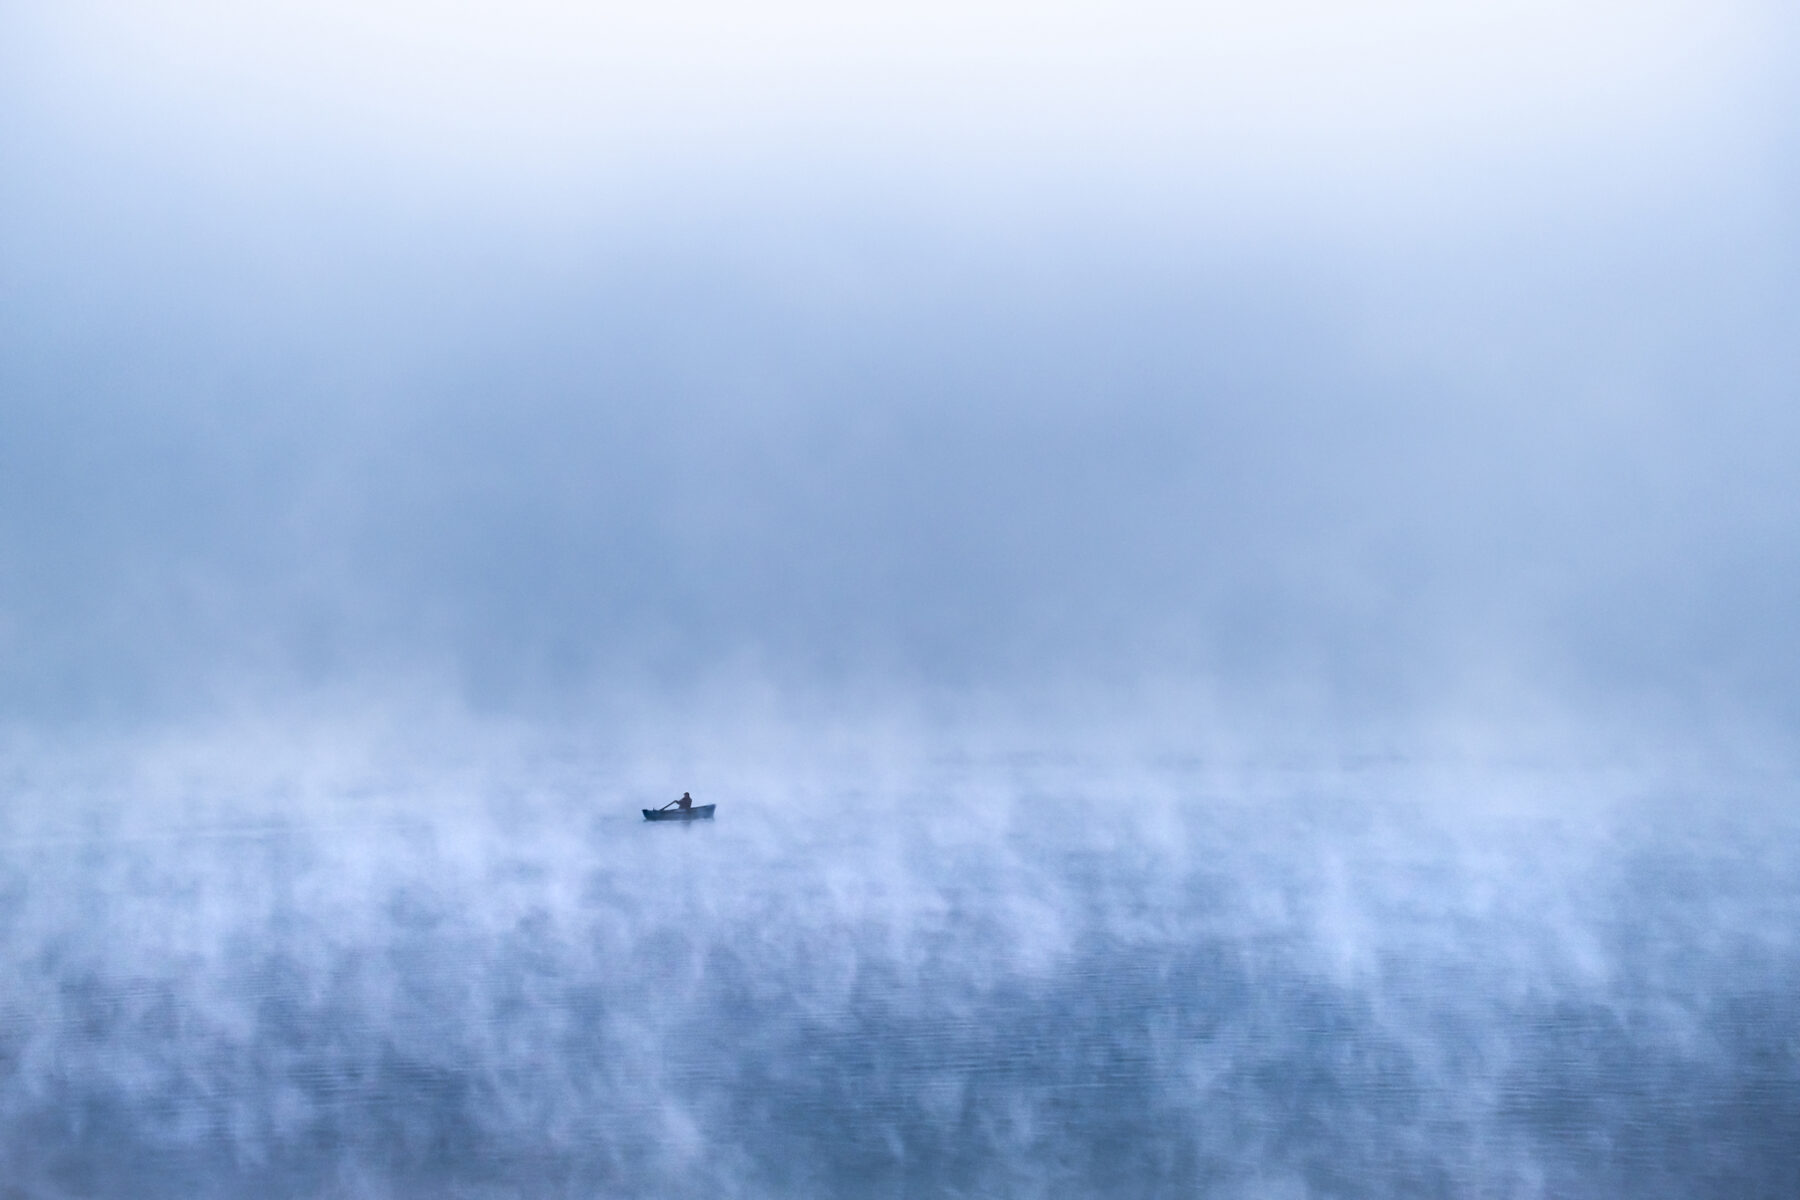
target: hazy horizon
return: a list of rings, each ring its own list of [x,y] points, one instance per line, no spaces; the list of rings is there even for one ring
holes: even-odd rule
[[[1797,709],[1795,415],[1793,128],[1776,50],[1792,26],[1759,5],[1576,9],[1552,37],[1548,5],[1455,17],[1393,2],[1353,23],[1300,4],[1253,17],[930,9],[904,20],[775,8],[743,27],[721,9],[639,20],[559,8],[423,22],[405,8],[274,7],[259,20],[200,3],[13,10],[0,225],[6,271],[0,654],[9,722],[181,720],[326,696],[453,692],[476,712],[579,712],[584,704],[774,691],[796,708],[863,702],[904,711],[918,695],[1181,694],[1273,724],[1481,725],[1644,722],[1643,741],[1761,739],[1786,755]]]

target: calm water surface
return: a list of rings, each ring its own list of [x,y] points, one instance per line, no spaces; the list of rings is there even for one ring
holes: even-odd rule
[[[1221,1197],[1800,1197],[1800,857],[1782,798],[1602,796],[1544,780],[1464,799],[1396,777],[1231,784],[1164,769],[1149,788],[1054,771],[936,773],[879,790],[717,793],[719,820],[694,827],[646,826],[635,811],[666,796],[546,768],[543,782],[334,795],[19,795],[0,846],[0,1195],[12,1197],[1216,1196]]]

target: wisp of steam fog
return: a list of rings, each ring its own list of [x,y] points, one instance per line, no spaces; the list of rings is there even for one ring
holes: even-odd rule
[[[0,1198],[317,1197],[1770,1197],[1800,1196],[1800,813],[1793,786],[1800,701],[1800,346],[1792,18],[1764,3],[1212,4],[663,5],[71,0],[0,7]],[[669,828],[638,817],[686,790],[720,807],[714,822]]]
[[[18,1196],[1222,1195],[1786,1196],[1800,1183],[1796,1050],[1800,875],[1791,802],[1748,790],[1650,794],[1622,776],[1364,769],[1240,774],[1178,761],[1126,772],[1065,757],[942,760],[896,771],[738,773],[711,825],[646,825],[632,808],[660,801],[669,766],[545,751],[477,755],[502,769],[427,778],[369,764],[246,796],[255,771],[221,772],[232,751],[218,744],[132,775],[93,770],[14,778],[15,797],[54,801],[60,816],[8,822],[5,845],[4,1161]]]

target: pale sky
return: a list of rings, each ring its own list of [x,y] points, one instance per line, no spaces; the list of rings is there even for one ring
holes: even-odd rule
[[[186,3],[13,5],[4,14],[0,312],[0,650],[9,719],[186,711],[227,697],[443,677],[488,706],[753,676],[796,690],[1191,685],[1228,697],[1309,694],[1328,710],[1589,709],[1631,720],[1782,726],[1800,712],[1795,377],[1799,347],[1791,21],[1761,4],[1531,2],[1504,4],[657,6]]]
[[[1035,167],[1216,188],[1228,174],[1231,188],[1400,185],[1408,177],[1576,154],[1632,159],[1654,148],[1710,141],[1727,122],[1755,122],[1779,70],[1783,24],[1763,5],[1674,2],[1568,4],[1537,0],[1462,6],[1394,0],[1354,4],[1291,2],[1245,5],[928,3],[903,5],[463,3],[72,3],[16,18],[34,73],[33,99],[97,133],[151,138],[198,156],[298,156],[325,168],[375,156],[397,177],[507,173],[544,188],[617,183],[617,173],[762,159],[870,158],[929,183],[933,172],[994,178]]]

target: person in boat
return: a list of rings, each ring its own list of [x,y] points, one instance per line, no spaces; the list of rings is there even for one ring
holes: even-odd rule
[[[686,811],[692,808],[692,803],[691,796],[685,791],[683,795],[677,802],[677,806],[680,811]]]

